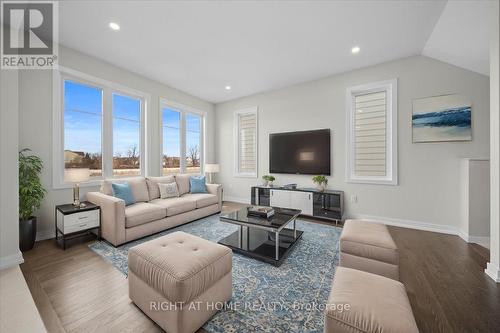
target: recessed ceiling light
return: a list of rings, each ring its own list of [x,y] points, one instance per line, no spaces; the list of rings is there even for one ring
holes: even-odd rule
[[[360,52],[360,47],[356,46],[352,48],[351,51],[353,54],[356,54]]]
[[[116,23],[115,22],[111,22],[110,21],[109,26],[112,30],[116,31],[120,30],[120,26]]]
[[[226,86],[225,87],[226,90],[231,90],[231,86],[228,85]]]

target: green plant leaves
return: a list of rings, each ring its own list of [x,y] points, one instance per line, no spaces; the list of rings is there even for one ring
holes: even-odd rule
[[[24,149],[19,152],[19,216],[20,220],[25,220],[31,217],[34,211],[39,208],[46,193],[46,191],[43,187],[40,180],[40,175],[43,168],[43,161],[38,156],[32,155],[28,155],[25,153],[32,151],[29,149]]]

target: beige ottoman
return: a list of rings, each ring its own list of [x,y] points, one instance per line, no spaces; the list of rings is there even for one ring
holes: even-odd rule
[[[367,221],[357,220],[347,220],[344,225],[339,244],[340,250],[340,255],[339,266],[351,268],[377,274],[397,280],[399,280],[399,252],[386,226],[383,224]]]
[[[129,297],[141,310],[161,327],[169,333],[189,333],[194,332],[198,329],[220,309],[232,296],[232,251],[226,247],[183,232],[176,232],[131,248],[128,253],[129,283]]]
[[[404,285],[398,281],[374,274],[342,267],[337,267],[325,313],[324,333],[376,333],[380,332],[389,333],[419,333],[412,311]]]

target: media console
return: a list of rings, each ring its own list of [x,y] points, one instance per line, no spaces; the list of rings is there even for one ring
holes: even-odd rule
[[[251,188],[251,201],[252,205],[270,206],[284,208],[299,209],[302,211],[302,215],[331,220],[337,222],[342,221],[343,213],[343,191],[335,191],[329,190],[321,191],[309,188],[299,188],[293,189],[278,187],[255,186]]]

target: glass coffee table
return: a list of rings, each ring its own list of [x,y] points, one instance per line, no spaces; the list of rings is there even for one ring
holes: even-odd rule
[[[221,240],[217,243],[230,247],[235,252],[278,266],[280,266],[298,241],[304,232],[296,229],[296,219],[302,210],[288,209],[273,207],[275,211],[274,217],[267,218],[249,215],[247,213],[247,207],[230,213],[223,213],[219,216],[221,221],[237,225],[239,226],[239,230]],[[288,225],[293,225],[293,229],[285,228]]]

